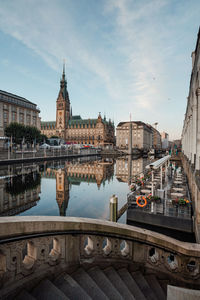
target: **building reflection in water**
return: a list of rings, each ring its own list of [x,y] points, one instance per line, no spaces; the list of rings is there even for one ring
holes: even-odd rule
[[[70,196],[70,190],[73,185],[80,185],[82,182],[95,183],[99,189],[102,183],[104,185],[106,180],[110,180],[113,176],[114,172],[114,161],[111,159],[106,159],[99,161],[92,161],[86,162],[79,160],[73,161],[57,162],[44,167],[44,171],[42,173],[42,177],[50,178],[54,177],[56,180],[56,199],[59,209],[60,216],[65,216]]]
[[[23,164],[21,165],[9,166],[5,168],[0,170],[0,173],[5,175],[0,177],[0,216],[11,216],[16,215],[33,207],[37,205],[37,203],[40,199],[39,195],[41,191],[40,188],[41,176],[38,167],[34,165],[23,166]]]
[[[137,175],[144,173],[145,168],[149,163],[149,159],[147,158],[142,157],[138,158],[133,158],[133,157],[129,155],[127,159],[127,157],[120,158],[116,160],[116,178],[121,182],[127,182],[129,186],[131,183],[131,178],[133,178]]]
[[[65,168],[63,169],[58,169],[55,174],[56,176],[56,200],[59,208],[60,216],[65,216],[66,214],[66,210],[68,206],[69,196],[69,181],[68,181],[66,169]]]

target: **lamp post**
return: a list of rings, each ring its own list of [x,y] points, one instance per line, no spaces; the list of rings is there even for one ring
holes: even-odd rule
[[[8,146],[8,161],[10,158],[10,137],[8,140],[8,144],[7,142]]]

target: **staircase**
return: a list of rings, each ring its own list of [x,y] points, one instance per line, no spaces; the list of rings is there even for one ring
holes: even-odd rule
[[[166,299],[166,282],[162,282],[157,279],[155,275],[143,275],[140,271],[134,272],[129,272],[125,267],[117,270],[112,267],[109,267],[103,270],[96,266],[89,269],[87,271],[82,268],[80,268],[71,274],[64,273],[52,281],[46,279],[41,282],[31,291],[24,290],[14,299],[23,300],[45,299],[52,300],[66,299],[85,300],[94,299],[96,300],[101,299],[105,300],[107,299],[120,300],[124,299],[129,300],[146,300],[144,299],[153,300],[159,300]]]

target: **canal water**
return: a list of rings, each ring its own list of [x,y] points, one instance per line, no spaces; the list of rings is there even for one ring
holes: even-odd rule
[[[94,218],[109,220],[109,199],[114,194],[118,196],[118,207],[119,209],[126,203],[129,190],[128,179],[128,162],[125,158],[119,159],[108,158],[104,159],[96,157],[91,158],[81,158],[68,161],[54,161],[36,164],[16,165],[0,167],[0,216],[19,215],[24,215],[68,216]],[[135,174],[143,171],[144,166],[148,163],[147,159],[138,158],[133,160],[133,168]],[[126,213],[117,222],[126,223]]]
[[[25,216],[67,216],[102,219],[109,220],[110,213],[109,208],[109,199],[114,193],[118,198],[118,211],[127,201],[127,195],[130,191],[130,178],[142,173],[149,162],[148,158],[116,158],[85,157],[83,158],[68,160],[61,160],[45,162],[25,164],[20,164],[0,167],[0,216],[12,216],[16,215]],[[127,213],[125,212],[118,221],[120,223],[127,223]],[[187,234],[179,239],[183,240],[191,241]],[[142,228],[144,224],[133,224]],[[144,228],[153,229],[150,224]],[[179,237],[172,235],[177,238]]]

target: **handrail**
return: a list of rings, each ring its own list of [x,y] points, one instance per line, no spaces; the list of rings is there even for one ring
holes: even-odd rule
[[[39,234],[43,236],[51,234],[63,233],[72,232],[82,234],[90,232],[99,235],[117,236],[126,239],[137,240],[149,244],[156,245],[161,248],[170,249],[170,251],[177,252],[188,255],[194,255],[200,258],[200,245],[191,243],[182,242],[173,238],[165,236],[165,235],[148,230],[124,224],[120,224],[104,220],[84,218],[68,217],[42,216],[21,216],[17,217],[0,217],[0,240],[4,240],[8,239],[12,240],[28,236]]]
[[[66,272],[72,268],[89,263],[91,266],[101,264],[104,262],[113,265],[124,263],[127,265],[139,265],[143,267],[153,269],[157,272],[166,274],[172,278],[175,276],[178,280],[198,285],[199,287],[200,279],[199,265],[200,259],[200,245],[182,242],[155,232],[127,225],[101,220],[70,217],[32,216],[23,217],[0,217],[0,298],[7,299],[20,291],[38,283],[43,279],[60,275],[61,272]]]
[[[165,163],[171,158],[171,155],[166,155],[168,156],[165,156],[162,158],[152,163],[151,163],[144,168],[148,169],[154,169],[154,170],[159,168],[160,167]]]

